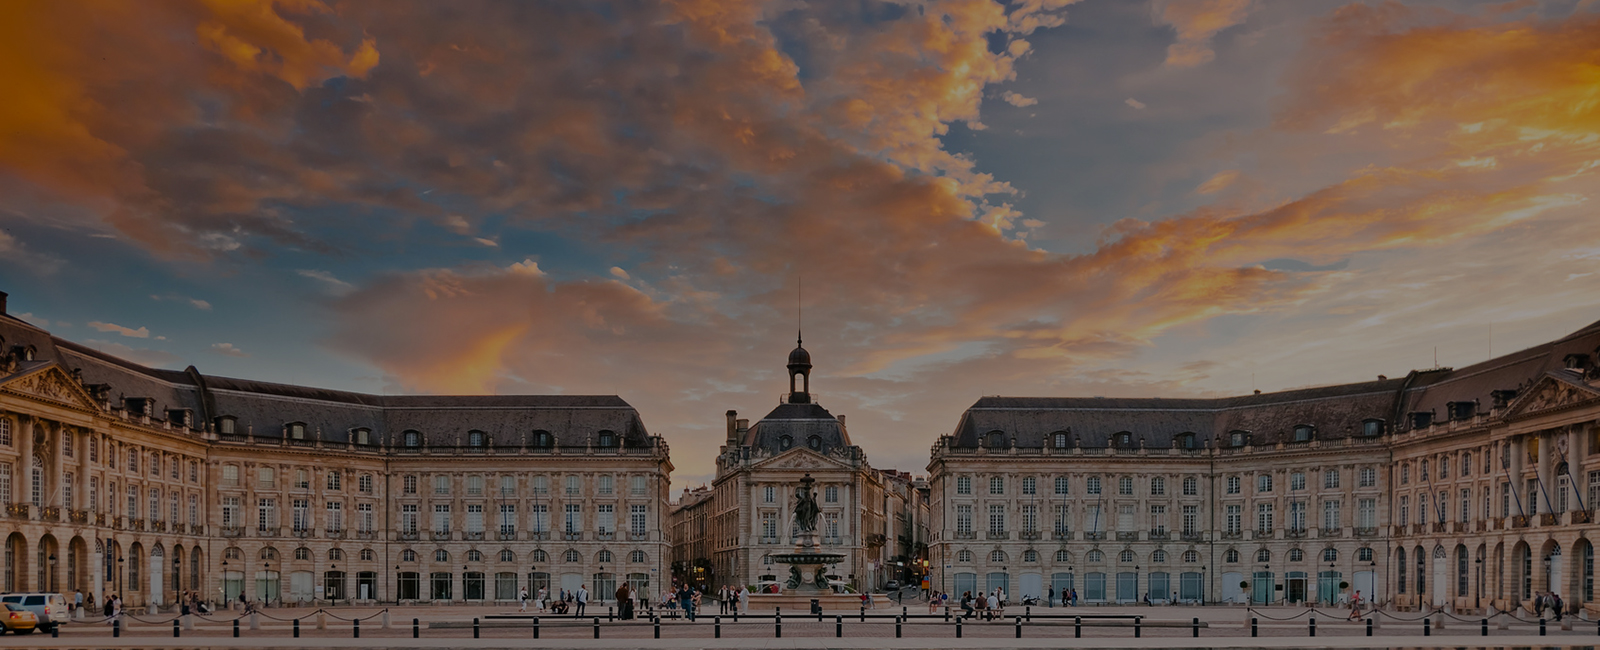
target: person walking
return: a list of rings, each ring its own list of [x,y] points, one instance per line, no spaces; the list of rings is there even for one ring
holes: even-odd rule
[[[739,607],[738,613],[742,614],[748,614],[748,606],[750,594],[747,586],[741,585],[739,589],[738,599]]]
[[[692,622],[695,620],[695,610],[693,602],[695,593],[693,589],[686,583],[680,587],[678,594],[679,603],[684,611],[688,620]]]
[[[614,595],[617,602],[617,606],[620,620],[631,620],[632,607],[627,584],[623,583],[617,589]]]
[[[547,588],[541,586],[537,591],[535,599],[535,608],[538,613],[546,613],[546,610],[548,594]]]
[[[528,605],[528,592],[525,586],[519,591],[519,597],[520,605],[519,612],[526,612]]]
[[[1055,599],[1055,591],[1052,584],[1047,590],[1047,607],[1053,608],[1053,604]]]
[[[1347,617],[1347,621],[1355,621],[1361,619],[1361,604],[1362,598],[1360,590],[1356,590],[1350,600],[1350,605],[1351,611],[1349,616]]]
[[[585,585],[581,585],[575,594],[576,604],[575,617],[581,617],[584,615],[589,596],[589,593]]]
[[[1562,621],[1564,612],[1564,602],[1558,592],[1550,592],[1551,607],[1554,611],[1554,619],[1559,622]]]

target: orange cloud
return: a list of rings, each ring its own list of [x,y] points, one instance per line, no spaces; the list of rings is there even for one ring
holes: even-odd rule
[[[1169,46],[1165,64],[1172,67],[1192,67],[1212,61],[1216,54],[1211,46],[1211,40],[1216,34],[1229,27],[1243,23],[1252,7],[1254,0],[1168,0],[1159,10],[1159,21],[1174,27],[1177,37],[1176,42]]]

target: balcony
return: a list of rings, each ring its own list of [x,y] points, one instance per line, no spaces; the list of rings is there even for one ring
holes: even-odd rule
[[[164,521],[157,520],[151,522],[151,529],[155,532],[166,532],[166,522]]]
[[[1496,518],[1492,520],[1491,526],[1493,530],[1501,530],[1505,529],[1506,524],[1504,518]]]
[[[1345,536],[1345,530],[1341,527],[1336,528],[1322,528],[1318,529],[1318,538],[1341,538]]]
[[[41,512],[41,520],[44,521],[59,522],[61,518],[61,508],[57,506],[45,506]]]
[[[344,539],[346,535],[346,530],[342,529],[329,529],[325,530],[326,537],[330,539]]]
[[[1269,530],[1267,531],[1262,531],[1259,530],[1251,532],[1251,539],[1256,540],[1268,540],[1275,539],[1276,535],[1276,531]]]
[[[779,543],[779,539],[775,537],[761,537],[758,543],[765,545],[775,545]]]
[[[25,503],[12,503],[7,508],[7,514],[13,518],[24,519],[29,519],[30,505]]]
[[[1559,516],[1555,513],[1540,513],[1540,526],[1554,526],[1559,525]]]
[[[1404,537],[1407,533],[1407,527],[1403,524],[1393,525],[1393,529],[1391,535],[1397,537]]]
[[[1431,527],[1431,532],[1437,534],[1447,533],[1448,529],[1448,524],[1445,522],[1434,522]]]
[[[822,544],[828,546],[839,546],[843,544],[843,538],[835,536],[833,537],[826,537],[822,538]]]
[[[607,531],[603,530],[597,532],[597,540],[604,541],[614,541],[616,536],[615,531]]]
[[[131,519],[129,522],[129,529],[135,531],[144,531],[146,527],[144,519],[141,518],[137,519]]]
[[[377,537],[376,531],[368,530],[363,531],[359,530],[355,534],[355,539],[360,540],[375,540]]]
[[[1453,522],[1451,526],[1451,532],[1456,533],[1464,533],[1468,532],[1469,525],[1465,522]]]
[[[551,539],[551,535],[549,531],[532,531],[529,536],[530,540],[537,541],[547,541]]]
[[[1022,531],[1019,535],[1020,540],[1034,541],[1041,540],[1041,532],[1036,530],[1034,531]]]
[[[497,534],[497,540],[502,541],[513,541],[517,539],[515,529],[502,529]]]
[[[648,538],[648,533],[643,531],[628,532],[628,539],[631,541],[646,541]]]
[[[1288,539],[1304,539],[1307,535],[1307,529],[1303,528],[1290,528],[1284,530],[1285,538]]]
[[[1358,527],[1353,530],[1355,537],[1376,537],[1378,533],[1377,527]]]
[[[961,530],[954,533],[954,539],[961,540],[976,540],[976,533],[971,531],[962,532]]]
[[[418,541],[420,538],[420,531],[403,531],[396,534],[399,541]]]
[[[1151,541],[1169,541],[1171,537],[1169,532],[1163,530],[1161,531],[1149,531],[1147,540]]]
[[[985,539],[990,540],[1009,540],[1010,536],[1008,531],[999,531],[991,530],[987,531]]]
[[[226,526],[221,528],[221,536],[225,538],[235,538],[242,537],[244,533],[244,527],[240,526]]]
[[[281,536],[281,527],[258,527],[256,535],[258,537],[277,537]]]
[[[70,510],[68,516],[69,520],[71,523],[83,525],[88,523],[90,513],[85,510]]]
[[[583,538],[581,532],[577,531],[568,531],[563,534],[563,539],[567,541],[579,541]]]
[[[1487,532],[1489,525],[1487,521],[1481,519],[1475,522],[1475,532]]]
[[[100,527],[105,527],[107,524],[107,516],[103,513],[96,513],[94,516],[94,525]]]
[[[1061,529],[1053,531],[1052,536],[1052,540],[1063,541],[1070,541],[1073,537],[1071,530]]]
[[[297,538],[312,538],[313,530],[309,528],[304,528],[296,527],[291,529],[291,536]]]
[[[1220,534],[1220,539],[1225,540],[1243,540],[1243,533],[1239,531],[1226,531]]]
[[[430,539],[434,541],[449,541],[452,537],[451,531],[447,529],[441,530],[433,530],[430,534]]]
[[[1106,538],[1106,534],[1103,530],[1099,532],[1085,532],[1085,541],[1104,541]]]
[[[1593,510],[1575,510],[1570,513],[1569,524],[1586,524],[1593,523]]]
[[[1526,515],[1517,515],[1512,518],[1511,528],[1515,529],[1526,528],[1530,526],[1530,518]]]
[[[1136,532],[1119,531],[1115,533],[1115,539],[1118,541],[1139,541],[1139,534]]]
[[[1422,535],[1428,532],[1428,525],[1424,523],[1412,524],[1412,534],[1418,535]]]
[[[469,541],[481,541],[485,539],[486,531],[465,531],[463,534],[463,539]]]

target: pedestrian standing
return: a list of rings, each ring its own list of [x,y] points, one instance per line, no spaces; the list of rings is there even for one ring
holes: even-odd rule
[[[581,585],[575,594],[576,604],[575,617],[581,617],[584,615],[587,602],[589,597],[589,593],[585,585]]]

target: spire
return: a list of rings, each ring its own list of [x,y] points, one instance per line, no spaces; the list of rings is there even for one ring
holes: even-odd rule
[[[787,366],[790,380],[790,394],[787,402],[801,404],[810,402],[809,389],[809,376],[812,366],[809,352],[804,349],[801,324],[803,302],[799,299],[801,294],[797,290],[797,347],[790,353]],[[797,376],[801,380],[797,389]]]
[[[797,348],[803,348],[803,339],[802,335],[803,329],[803,275],[797,276]]]

